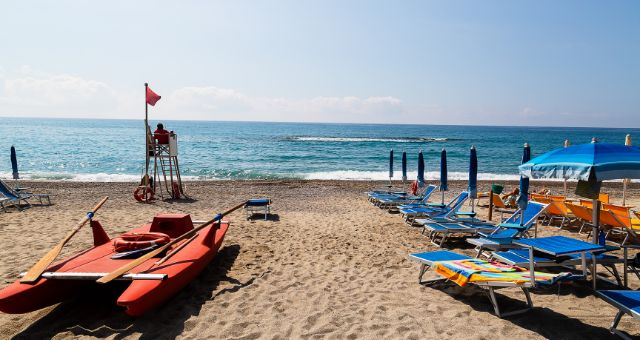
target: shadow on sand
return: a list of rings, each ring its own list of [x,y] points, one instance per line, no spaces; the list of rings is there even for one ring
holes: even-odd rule
[[[534,308],[525,313],[506,317],[503,318],[518,326],[536,333],[545,338],[550,339],[617,339],[608,329],[587,324],[579,320],[567,316],[550,309],[536,305],[536,295],[556,295],[560,299],[567,299],[584,298],[592,294],[591,290],[584,286],[575,284],[561,287],[559,291],[557,287],[544,290],[536,290],[531,292]],[[430,285],[431,288],[441,290],[460,302],[468,305],[476,311],[490,313],[496,317],[488,293],[483,289],[476,286],[461,287],[450,283],[439,283]],[[505,312],[525,308],[526,304],[525,296],[519,288],[505,288],[512,292],[516,292],[521,299],[515,299],[501,294],[500,290],[496,290],[496,296],[501,311]],[[601,317],[613,320],[614,314],[610,315],[601,315]],[[588,312],[597,315],[598,311],[592,310]]]
[[[274,214],[270,213],[266,215],[266,220],[265,218],[265,214],[263,213],[254,213],[248,217],[247,220],[252,221],[265,221],[278,222],[280,219],[278,214]]]
[[[226,276],[240,252],[240,245],[234,244],[222,248],[213,260],[198,277],[164,305],[138,318],[134,318],[125,314],[123,309],[114,304],[118,297],[127,286],[127,282],[119,282],[105,286],[96,286],[82,293],[74,300],[63,303],[55,307],[45,316],[32,324],[14,337],[14,339],[51,338],[61,333],[69,332],[75,336],[114,337],[118,339],[133,335],[145,339],[154,339],[159,337],[174,338],[183,332],[187,320],[191,317],[199,314],[203,304],[224,292],[214,293],[221,282],[230,282],[241,288],[244,284]],[[234,288],[227,288],[226,291],[233,291]]]

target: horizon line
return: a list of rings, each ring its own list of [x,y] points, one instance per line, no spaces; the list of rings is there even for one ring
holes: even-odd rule
[[[347,122],[327,122],[315,121],[311,122],[299,121],[271,121],[231,120],[218,120],[196,119],[151,119],[149,120],[176,121],[211,122],[250,123],[286,124],[315,124],[320,125],[324,124],[329,125],[386,125],[409,126],[457,126],[480,127],[498,127],[531,128],[564,128],[595,129],[626,129],[639,130],[640,126],[636,127],[609,127],[601,126],[597,127],[593,126],[561,126],[539,125],[518,125],[466,124],[439,124],[417,123],[410,124],[408,123],[369,123]],[[130,121],[145,120],[142,118],[138,119],[130,118],[100,118],[78,117],[54,117],[32,116],[25,116],[21,117],[0,115],[0,118],[25,119],[58,119],[63,120],[67,119],[78,120],[112,120]]]

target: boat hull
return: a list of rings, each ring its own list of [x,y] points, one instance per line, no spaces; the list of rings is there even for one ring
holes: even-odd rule
[[[132,280],[117,300],[117,304],[126,308],[126,313],[133,316],[138,316],[164,303],[188,284],[207,266],[216,255],[221,246],[229,226],[228,221],[204,228],[198,232],[195,238],[178,243],[177,248],[183,243],[187,243],[160,264],[156,263],[161,258],[151,258],[128,273],[166,274],[166,280]],[[65,280],[41,278],[34,284],[24,284],[18,280],[0,291],[0,311],[13,314],[28,313],[69,299],[78,294],[80,290],[98,284],[91,280]],[[70,272],[101,273],[113,271],[132,259],[110,259],[115,253],[110,242],[80,253],[58,262],[48,268],[47,272]],[[174,238],[193,228],[189,215],[179,214],[159,214],[154,218],[154,222],[131,231],[136,232],[158,231],[158,226]],[[172,228],[171,222],[175,224],[176,228]]]

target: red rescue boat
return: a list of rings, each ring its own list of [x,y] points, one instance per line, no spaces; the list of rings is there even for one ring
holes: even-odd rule
[[[223,221],[204,228],[191,237],[177,243],[169,250],[158,257],[151,258],[119,278],[131,282],[117,300],[117,304],[126,308],[126,313],[133,316],[138,316],[160,305],[174,295],[197,276],[210,262],[218,252],[229,226],[229,222]],[[28,313],[64,301],[77,294],[78,290],[91,285],[95,285],[98,278],[122,266],[132,259],[121,256],[127,253],[117,253],[113,244],[123,245],[121,243],[130,239],[126,237],[110,240],[98,221],[94,220],[91,224],[94,237],[94,247],[57,262],[50,266],[35,284],[27,284],[17,281],[0,291],[0,311],[7,313]],[[157,214],[151,223],[130,231],[127,235],[159,235],[166,234],[172,240],[195,228],[189,214]],[[143,243],[139,241],[131,241],[130,246],[135,246],[134,242]]]

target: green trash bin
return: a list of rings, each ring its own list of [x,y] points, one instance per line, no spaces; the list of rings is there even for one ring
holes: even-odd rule
[[[502,185],[496,184],[492,184],[491,189],[494,194],[501,194],[504,188]]]

